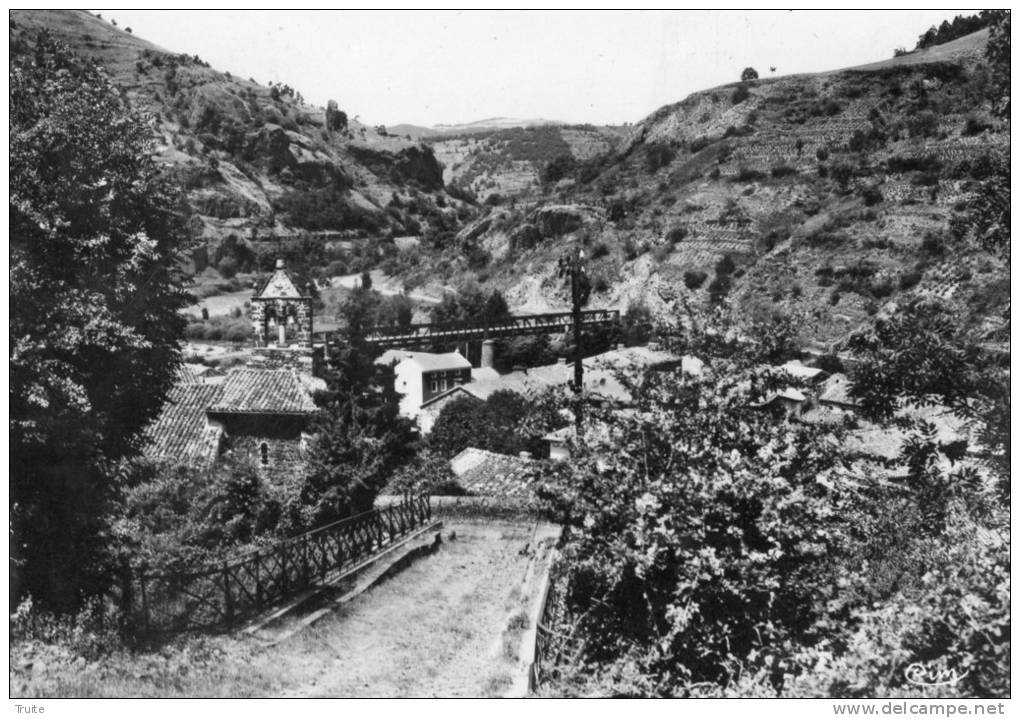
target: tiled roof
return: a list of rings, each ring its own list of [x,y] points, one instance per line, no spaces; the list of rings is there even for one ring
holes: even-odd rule
[[[533,460],[515,456],[505,455],[469,447],[450,460],[450,466],[461,487],[470,494],[488,496],[515,497],[528,497],[531,493],[530,483],[527,477],[527,470]]]
[[[308,415],[317,413],[318,409],[311,397],[311,393],[293,369],[260,369],[238,368],[230,371],[220,388],[220,396],[208,409],[212,413],[303,414]]]
[[[179,383],[172,390],[158,418],[147,427],[143,435],[147,443],[144,453],[151,458],[158,460],[170,460],[182,464],[193,463],[204,465],[215,460],[223,428],[207,423],[206,408],[217,399],[221,386],[194,383]]]

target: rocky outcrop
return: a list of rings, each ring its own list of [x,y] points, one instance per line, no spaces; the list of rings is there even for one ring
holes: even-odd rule
[[[587,224],[598,222],[602,217],[602,210],[583,205],[547,205],[535,211],[533,217],[533,222],[543,237],[557,237],[580,230]]]
[[[436,159],[432,149],[423,145],[415,145],[404,148],[395,153],[360,144],[352,144],[349,148],[350,154],[358,161],[379,177],[386,178],[397,184],[416,183],[423,189],[432,191],[440,189],[444,186],[442,168]]]

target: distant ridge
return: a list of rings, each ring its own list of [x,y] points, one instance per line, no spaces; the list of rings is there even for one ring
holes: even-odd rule
[[[388,127],[388,133],[396,135],[409,135],[414,139],[444,135],[470,133],[480,133],[520,127],[551,126],[558,126],[568,124],[563,122],[538,118],[525,118],[493,117],[466,123],[454,124],[439,124],[429,127],[405,123]]]

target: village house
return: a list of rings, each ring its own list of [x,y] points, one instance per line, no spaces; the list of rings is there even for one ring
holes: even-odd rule
[[[392,367],[394,375],[394,389],[400,396],[400,415],[417,420],[423,405],[457,387],[462,386],[472,381],[472,366],[464,356],[456,352],[441,354],[400,350],[389,350],[374,361],[378,367]]]

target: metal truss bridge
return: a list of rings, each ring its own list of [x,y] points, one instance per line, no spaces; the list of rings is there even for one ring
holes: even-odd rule
[[[515,316],[501,321],[485,323],[478,322],[423,323],[406,326],[384,326],[371,328],[366,335],[366,342],[381,349],[400,348],[437,344],[469,342],[539,334],[565,333],[573,328],[573,313],[566,312]],[[619,321],[619,310],[585,310],[581,312],[581,328],[587,330],[616,326]],[[334,334],[329,337],[330,345],[338,340],[338,336]]]

